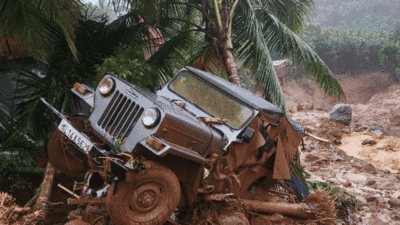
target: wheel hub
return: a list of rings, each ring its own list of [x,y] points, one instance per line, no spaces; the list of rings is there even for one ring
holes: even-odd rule
[[[150,190],[142,192],[140,195],[139,195],[137,200],[138,202],[141,206],[146,208],[151,206],[154,202],[155,198],[155,193],[152,191]]]
[[[154,209],[160,204],[160,198],[162,198],[163,194],[159,186],[154,182],[150,182],[144,184],[139,187],[131,194],[129,202],[129,206],[132,211],[148,212],[153,210]]]

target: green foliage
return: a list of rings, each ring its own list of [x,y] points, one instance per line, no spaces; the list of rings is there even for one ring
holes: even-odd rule
[[[310,177],[311,175],[308,173],[302,170],[300,166],[294,163],[293,162],[292,167],[296,174],[299,179],[299,180],[307,189],[311,189],[310,184],[309,186],[309,182],[307,182],[306,178]]]
[[[71,96],[71,88],[75,82],[90,84],[91,79],[95,78],[95,69],[94,65],[102,63],[104,59],[112,55],[115,49],[123,45],[131,45],[147,33],[143,29],[143,25],[137,23],[139,19],[135,12],[131,12],[129,15],[121,17],[109,25],[104,18],[98,21],[90,20],[87,16],[74,25],[76,39],[75,46],[79,53],[76,59],[66,39],[57,39],[52,45],[53,53],[44,67],[45,76],[41,77],[29,71],[23,70],[16,73],[6,73],[2,79],[0,91],[0,101],[9,111],[10,115],[0,112],[0,123],[6,127],[0,129],[0,139],[1,151],[16,154],[31,163],[36,151],[42,147],[46,141],[48,134],[54,130],[56,125],[54,115],[41,106],[40,99],[42,97],[55,108],[60,111],[64,109],[68,113]],[[15,160],[8,157],[4,162],[9,161],[13,164]]]
[[[326,27],[332,26],[342,30],[346,30],[349,29],[355,32],[382,32],[386,33],[390,32],[396,21],[400,20],[400,13],[399,15],[400,6],[397,0],[334,0],[336,1],[328,0],[319,0],[315,2],[315,9],[313,13],[313,22],[321,24],[321,26]]]
[[[307,15],[311,12],[313,4],[312,0],[298,1],[293,0],[283,1],[270,1],[264,0],[256,1],[241,0],[237,1],[218,1],[221,6],[217,13],[214,3],[195,0],[190,2],[177,0],[162,1],[158,0],[146,1],[114,0],[117,6],[128,6],[138,11],[148,8],[152,9],[149,15],[138,13],[149,18],[143,20],[148,24],[157,25],[163,34],[166,41],[148,60],[158,67],[162,76],[170,76],[174,66],[183,65],[188,57],[190,62],[195,62],[195,67],[215,73],[221,68],[225,68],[223,63],[222,45],[230,45],[227,40],[232,40],[233,54],[244,61],[244,66],[250,70],[252,75],[270,101],[285,109],[285,101],[275,72],[272,63],[271,53],[278,54],[284,58],[294,54],[296,63],[304,64],[306,69],[310,71],[313,79],[317,80],[321,87],[328,95],[341,96],[342,90],[340,86],[329,69],[313,51],[300,39],[296,35],[301,29]],[[224,21],[229,21],[218,31],[216,25],[219,16]],[[196,39],[201,35],[192,35],[201,33],[202,39]],[[233,39],[228,34],[232,34]],[[226,33],[227,35],[218,35]]]
[[[75,54],[74,36],[74,32],[72,24],[76,23],[79,16],[79,10],[80,1],[76,0],[60,1],[53,1],[39,0],[35,1],[31,0],[4,0],[0,2],[0,30],[12,35],[16,35],[22,39],[32,55],[37,59],[42,60],[49,57],[53,51],[53,47],[55,43],[62,39],[67,41],[69,49]]]
[[[394,42],[396,44],[400,45],[400,25],[397,25],[393,31],[389,36],[389,40]],[[400,21],[397,23],[400,24]]]
[[[382,47],[379,53],[382,64],[385,66],[385,71],[392,75],[395,80],[399,80],[400,78],[400,45],[394,44],[389,44]]]
[[[382,32],[359,32],[357,33],[351,30],[343,30],[333,27],[328,27],[324,28],[317,24],[308,24],[300,35],[301,38],[311,46],[334,73],[341,73],[345,72],[358,73],[367,70],[377,70],[381,69],[379,57],[379,49],[383,46],[391,43],[386,33]]]
[[[119,150],[120,150],[121,144],[122,146],[122,140],[117,136],[116,135],[113,139],[113,143],[116,149]],[[113,148],[113,153],[117,153],[116,152]]]
[[[158,78],[158,72],[156,67],[151,63],[145,60],[143,51],[144,49],[142,46],[137,44],[138,45],[130,46],[131,47],[124,46],[115,50],[113,55],[105,59],[103,63],[95,66],[96,70],[97,78],[99,78],[106,73],[110,73],[120,78],[138,86],[149,90],[153,90],[157,86]]]
[[[139,170],[145,169],[147,168],[145,164],[141,163],[143,162],[137,158],[133,158],[135,159],[132,159],[125,163],[125,166],[131,169],[137,171],[141,171]]]

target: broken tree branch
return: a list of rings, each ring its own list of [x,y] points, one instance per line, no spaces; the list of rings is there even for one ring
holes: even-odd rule
[[[306,135],[315,139],[322,142],[329,143],[330,143],[330,141],[323,138],[319,137],[307,132],[308,131],[305,131],[305,135]]]
[[[56,185],[62,189],[76,198],[81,198],[79,196],[65,187],[60,184]]]
[[[255,200],[241,199],[241,201],[240,201],[243,205],[247,205],[249,206],[254,210],[259,212],[270,213],[279,213],[285,215],[293,216],[306,219],[311,218],[315,218],[315,214],[316,214],[315,210],[313,209],[309,206],[303,203],[298,204],[290,203],[274,203],[262,201]]]

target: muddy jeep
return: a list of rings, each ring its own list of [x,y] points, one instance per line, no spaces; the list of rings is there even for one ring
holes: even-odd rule
[[[209,195],[218,194],[226,194],[233,198],[269,200],[267,195],[259,196],[253,190],[255,185],[266,192],[278,184],[285,185],[284,180],[293,181],[293,175],[290,171],[290,164],[301,139],[303,130],[301,126],[287,119],[278,107],[244,89],[212,74],[190,67],[185,67],[172,79],[153,93],[108,74],[103,75],[95,90],[83,85],[76,83],[71,90],[75,95],[73,116],[67,116],[57,111],[42,98],[42,102],[52,111],[57,128],[50,136],[47,149],[50,163],[59,171],[76,175],[85,174],[84,182],[77,184],[75,190],[81,190],[81,198],[68,200],[70,204],[104,203],[107,212],[113,224],[163,224],[177,208],[191,205]]]

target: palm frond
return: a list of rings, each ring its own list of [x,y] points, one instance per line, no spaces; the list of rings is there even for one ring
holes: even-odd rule
[[[159,69],[161,76],[162,81],[166,81],[172,77],[176,71],[173,69],[181,68],[187,64],[188,60],[185,56],[191,55],[192,50],[198,46],[198,40],[192,38],[192,32],[195,32],[199,30],[189,30],[187,31],[178,33],[178,34],[168,40],[166,40],[164,44],[160,46],[158,50],[150,57],[149,62]]]
[[[267,44],[269,48],[281,53],[286,56],[292,55],[296,63],[304,65],[311,74],[312,79],[316,80],[322,89],[327,95],[334,96],[338,98],[344,97],[344,93],[340,85],[332,72],[316,53],[303,41],[292,31],[274,16],[269,13],[265,18],[263,30],[264,35],[268,41]]]
[[[75,54],[76,50],[73,42],[74,40],[73,24],[76,22],[79,16],[79,1],[77,0],[50,1],[42,0],[35,1],[13,0],[5,0],[0,3],[0,30],[4,31],[13,36],[15,35],[20,37],[25,42],[26,46],[30,51],[31,55],[40,60],[50,55],[52,51],[52,48],[59,39],[65,38],[69,45],[71,51]]]
[[[212,46],[208,45],[201,49],[197,54],[193,54],[193,57],[194,61],[190,63],[191,66],[195,68],[215,74],[224,69],[224,65],[222,59],[219,57],[217,55],[214,48]]]
[[[123,16],[121,16],[110,24],[108,26],[108,37],[109,41],[113,42],[115,47],[125,45],[131,45],[135,43],[141,39],[150,39],[151,35],[147,26],[141,19],[137,11],[135,10],[131,10]]]
[[[269,13],[274,15],[284,24],[295,33],[299,33],[302,29],[305,21],[310,20],[312,12],[314,8],[314,0],[261,0],[261,8]]]
[[[112,0],[112,4],[114,5],[115,9],[125,8],[132,9],[136,10],[138,13],[144,20],[148,24],[152,24],[156,22],[158,18],[158,13],[160,9],[160,4],[163,2],[159,0],[133,1],[135,0]]]
[[[236,10],[237,11],[233,20],[233,30],[235,37],[233,40],[236,54],[239,56],[237,57],[245,60],[244,65],[249,68],[254,74],[257,83],[260,83],[268,100],[281,107],[286,112],[286,107],[284,97],[272,63],[272,59],[267,44],[268,40],[264,38],[262,26],[257,19],[254,10],[251,5],[247,4],[244,2],[240,2]]]

